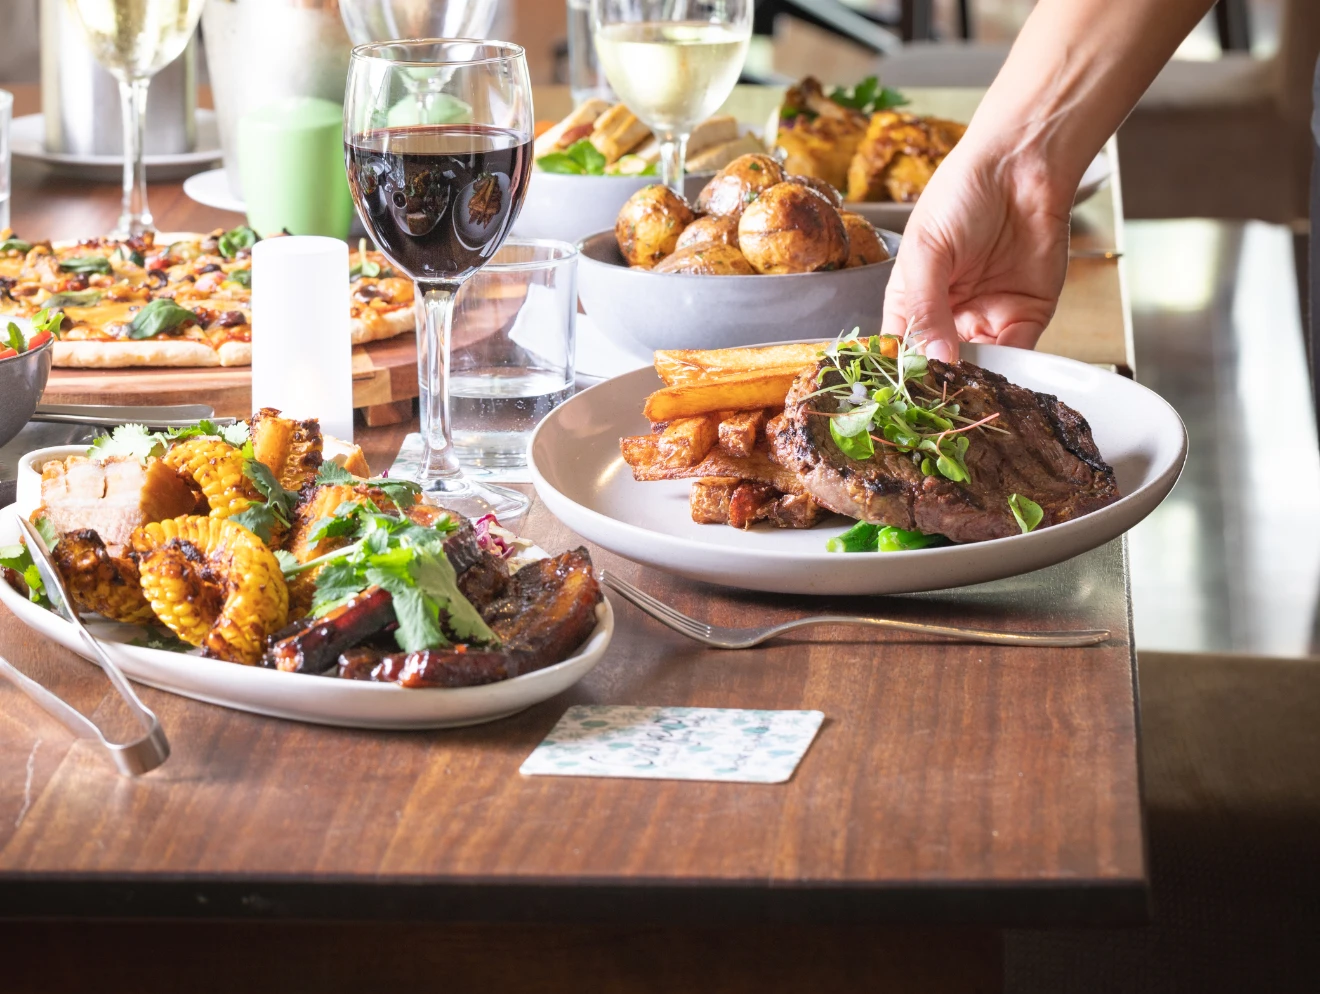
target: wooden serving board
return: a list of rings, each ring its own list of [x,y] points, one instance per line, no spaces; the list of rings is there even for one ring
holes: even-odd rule
[[[135,368],[102,370],[52,369],[43,397],[44,402],[55,404],[165,405],[187,403],[204,403],[213,407],[217,416],[246,417],[251,413],[251,367],[245,367],[164,368]],[[409,332],[386,340],[353,347],[353,407],[365,409],[368,425],[387,424],[411,416],[412,399],[418,397],[417,360],[415,335]]]

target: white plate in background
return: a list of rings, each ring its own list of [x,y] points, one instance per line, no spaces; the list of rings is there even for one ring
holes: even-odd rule
[[[122,179],[123,159],[121,155],[83,155],[48,152],[45,147],[45,130],[43,114],[37,113],[14,118],[11,124],[11,149],[14,157],[44,163],[60,174],[104,182],[118,182]],[[145,162],[148,180],[154,182],[163,181],[189,175],[219,161],[222,157],[216,116],[213,110],[200,108],[195,111],[196,133],[196,147],[193,152],[145,155]]]

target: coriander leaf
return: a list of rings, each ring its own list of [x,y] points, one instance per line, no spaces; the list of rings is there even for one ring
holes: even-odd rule
[[[411,578],[391,571],[373,567],[366,570],[366,578],[369,584],[381,586],[391,594],[398,627],[395,633],[396,641],[404,651],[409,652],[450,645],[439,623],[440,605],[415,585]]]
[[[129,326],[128,337],[135,340],[147,339],[160,334],[176,330],[188,323],[197,321],[197,317],[194,312],[179,305],[171,299],[162,297],[152,301],[144,307],[135,316]]]
[[[826,544],[827,552],[871,552],[876,551],[877,536],[881,526],[859,521],[845,532],[828,540]]]
[[[282,517],[284,523],[288,523],[298,496],[296,492],[286,490],[275,477],[271,470],[264,464],[254,459],[249,458],[244,461],[243,473],[266,499],[267,506],[278,515]]]
[[[244,510],[231,516],[227,519],[246,528],[268,545],[271,540],[272,531],[276,522],[276,515],[269,505],[253,503]]]
[[[236,282],[245,287],[251,288],[251,268],[236,269],[228,274],[227,279]]]
[[[35,527],[48,549],[53,549],[59,540],[59,535],[49,517],[43,515],[34,522]]]
[[[44,584],[29,549],[25,545],[17,544],[0,547],[0,567],[6,567],[20,574],[28,588],[28,599],[39,604],[44,597]]]
[[[11,236],[0,243],[0,252],[4,252],[15,251],[25,253],[31,250],[32,244],[18,238]]]
[[[33,563],[23,570],[23,579],[29,590],[29,601],[40,602],[44,595],[44,582],[37,566]]]
[[[869,433],[864,431],[854,435],[848,436],[839,433],[835,426],[836,418],[830,418],[830,425],[831,436],[840,450],[848,457],[859,460],[870,459],[874,454],[874,444]]]
[[[82,274],[112,275],[113,271],[107,258],[99,255],[72,257],[63,261],[58,264],[60,271]]]
[[[456,574],[452,565],[444,555],[428,551],[422,551],[412,568],[418,587],[442,604],[448,613],[447,626],[462,640],[498,644],[498,639],[471,603],[458,588]]]
[[[219,252],[223,258],[230,259],[235,257],[240,249],[250,248],[258,241],[260,236],[251,228],[246,226],[239,226],[224,233],[218,241]]]
[[[315,482],[320,485],[352,484],[358,482],[354,476],[337,463],[328,460],[321,463]]]
[[[68,291],[55,294],[48,298],[44,303],[45,309],[72,307],[91,307],[99,303],[103,296],[102,290],[90,289],[83,291]]]
[[[194,648],[181,640],[171,632],[153,628],[145,635],[133,640],[127,644],[134,646],[179,653],[189,653]]]
[[[116,427],[111,434],[98,437],[92,443],[87,452],[87,457],[101,462],[118,457],[128,457],[144,461],[153,456],[161,456],[164,451],[164,437],[158,433],[151,432],[142,424],[125,424]]]
[[[290,571],[295,569],[300,565],[296,557],[291,553],[283,549],[274,550],[274,555],[282,570],[286,577],[290,576]]]
[[[363,505],[358,501],[345,501],[340,504],[331,517],[317,520],[307,540],[313,544],[324,538],[349,536],[359,527],[354,514]]]
[[[242,447],[249,442],[250,437],[249,426],[244,422],[238,421],[233,424],[219,428],[219,436],[234,447]]]
[[[1024,534],[1032,531],[1039,526],[1044,516],[1042,508],[1035,502],[1014,492],[1008,498],[1008,504],[1018,525]]]
[[[326,564],[316,576],[316,588],[310,612],[313,617],[319,617],[351,596],[359,592],[367,586],[363,573],[356,564],[346,561],[337,561]]]
[[[17,352],[21,353],[26,350],[26,342],[21,330],[16,323],[11,321],[8,325],[7,332],[7,343],[8,347],[13,349]]]
[[[413,506],[417,502],[421,489],[419,485],[412,481],[383,478],[375,478],[366,482],[370,485],[374,486],[383,492],[395,505],[401,512]]]

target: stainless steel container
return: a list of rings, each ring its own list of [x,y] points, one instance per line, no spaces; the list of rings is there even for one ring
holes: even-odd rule
[[[85,42],[77,16],[63,0],[42,0],[40,21],[42,101],[47,152],[87,156],[121,155],[123,148],[119,89],[116,80],[96,62]],[[192,152],[196,145],[196,41],[192,39],[180,57],[156,74],[150,84],[146,117],[145,151],[148,155]]]
[[[202,29],[227,178],[232,192],[241,197],[237,155],[237,128],[239,119],[248,112],[291,96],[312,96],[343,103],[351,45],[340,16],[337,0],[209,0],[202,13]]]

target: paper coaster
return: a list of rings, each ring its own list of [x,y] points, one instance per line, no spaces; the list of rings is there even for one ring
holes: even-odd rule
[[[656,779],[777,783],[788,780],[818,731],[823,720],[823,712],[600,705],[570,706],[550,733],[519,768],[523,775],[587,776]]]

